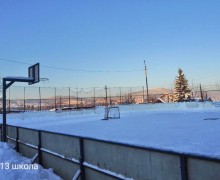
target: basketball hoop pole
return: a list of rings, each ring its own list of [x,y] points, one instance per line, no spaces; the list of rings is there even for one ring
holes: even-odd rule
[[[7,112],[6,107],[6,92],[7,88],[8,88],[15,82],[28,82],[30,84],[36,83],[39,81],[36,81],[35,76],[34,74],[32,78],[32,76],[26,77],[7,77],[3,78],[3,82],[2,97],[2,115],[3,121],[2,119],[3,125],[2,140],[3,142],[7,142],[7,129],[6,116]],[[39,64],[40,63],[36,64],[39,68]],[[39,78],[39,73],[38,76]],[[33,65],[32,67],[34,67]],[[8,80],[8,84],[7,82]]]
[[[3,128],[2,139],[5,143],[7,138],[6,137],[6,91],[7,87],[6,86],[6,81],[4,77],[3,79],[3,88],[2,93],[3,91],[2,98],[2,107],[3,105],[2,109],[3,113],[2,111],[3,115]]]
[[[6,126],[6,112],[7,114],[6,105],[6,92],[7,88],[8,88],[15,82],[31,82],[35,79],[31,78],[25,78],[27,79],[23,78],[9,77],[5,77],[7,78],[3,78],[3,90],[2,99],[3,113],[2,111],[3,115],[3,130],[2,139],[5,143],[7,141]],[[7,81],[9,81],[9,82],[7,85]]]

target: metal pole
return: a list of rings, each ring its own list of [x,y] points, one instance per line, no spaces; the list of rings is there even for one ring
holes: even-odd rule
[[[19,129],[20,128],[16,127],[16,151],[19,152]]]
[[[57,104],[56,100],[57,102],[56,97],[56,87],[55,90],[55,105],[54,103],[55,107],[55,110],[57,108]]]
[[[111,92],[110,87],[109,90],[109,95],[110,99],[109,97],[109,101],[110,107],[112,105]]]
[[[40,104],[39,111],[41,111],[41,90],[39,86],[39,95],[40,103],[39,101]]]
[[[120,104],[122,104],[122,98],[121,91],[121,87],[119,88],[120,90]]]
[[[42,165],[42,153],[41,148],[42,144],[41,135],[41,131],[38,131],[38,152],[39,160],[39,164]]]
[[[70,107],[70,87],[68,88],[69,92],[69,109]]]
[[[82,138],[79,139],[80,147],[80,158],[79,159],[81,175],[80,173],[81,176],[81,179],[83,180],[87,179],[85,177],[85,169],[83,164],[84,162],[84,142]]]
[[[94,89],[94,107],[96,107],[96,98],[95,87],[94,87],[93,91]]]
[[[60,96],[60,109],[62,109],[62,103],[61,100],[62,102],[61,98],[61,94]]]
[[[180,155],[180,163],[181,175],[181,179],[184,180],[188,180],[188,174],[187,161],[187,157],[183,156],[185,155]]]
[[[3,142],[6,142],[7,141],[7,137],[6,128],[7,130],[6,125],[6,88],[7,90],[6,85],[6,81],[3,77],[3,92],[2,97],[3,103],[2,101],[3,111],[3,132],[2,136]]]
[[[78,88],[76,87],[77,98],[77,102],[76,107],[78,110]]]
[[[106,95],[105,100],[105,106],[107,107],[108,106],[107,93],[107,86],[105,86],[105,91]]]
[[[25,86],[24,89],[24,113],[26,110],[25,97]]]
[[[146,83],[147,97],[147,103],[149,103],[149,99],[148,86],[147,74],[147,70],[145,60],[144,61],[145,67],[145,71]]]
[[[9,99],[8,103],[9,102],[8,107],[8,111],[10,114],[11,110],[11,106],[10,93],[10,87],[9,90]],[[19,105],[18,108],[19,110]],[[7,99],[7,98],[6,97],[6,99]]]
[[[201,101],[204,102],[203,94],[201,84],[200,85],[200,91],[201,97]]]

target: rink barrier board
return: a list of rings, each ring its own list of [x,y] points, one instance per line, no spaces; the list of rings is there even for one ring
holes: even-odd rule
[[[30,158],[36,153],[38,153],[38,157],[36,162],[40,163],[44,168],[52,168],[56,174],[60,175],[63,179],[72,179],[77,170],[81,169],[81,174],[80,179],[124,179],[128,178],[139,179],[179,179],[183,180],[192,179],[220,179],[220,159],[218,158],[205,156],[194,154],[177,152],[149,147],[145,147],[110,141],[103,140],[92,138],[76,136],[62,133],[58,133],[8,125],[7,128],[8,136],[8,141],[16,145],[17,151]]]

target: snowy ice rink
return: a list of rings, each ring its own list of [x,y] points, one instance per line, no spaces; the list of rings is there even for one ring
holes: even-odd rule
[[[69,111],[60,113],[52,112],[30,112],[15,114],[11,114],[7,115],[7,124],[32,128],[81,136],[113,141],[142,146],[187,153],[200,154],[220,158],[220,107],[218,103],[214,103],[208,102],[204,103],[194,102],[189,103],[152,104],[138,105],[126,105],[120,106],[121,119],[102,120],[104,116],[104,107],[98,107],[94,110]]]

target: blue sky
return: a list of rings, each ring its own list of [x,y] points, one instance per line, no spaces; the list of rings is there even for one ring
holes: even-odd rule
[[[145,86],[144,65],[143,61],[146,60],[148,71],[148,76],[149,88],[158,87],[171,87],[180,66],[191,84],[193,82],[208,85],[220,82],[220,13],[219,9],[220,5],[220,1],[194,0],[195,1],[179,0],[169,0],[165,1],[159,0],[91,0],[40,0],[36,1],[24,0],[17,1],[13,0],[3,1],[0,2],[0,73],[1,77],[10,75],[17,76],[26,76],[29,64],[40,62],[41,66],[41,77],[46,77],[50,79],[48,84],[38,84],[43,86],[62,87],[102,87],[106,85],[116,87],[122,87]],[[4,59],[28,63],[24,64],[6,61]],[[46,66],[62,68],[71,70],[66,70],[47,68]]]

